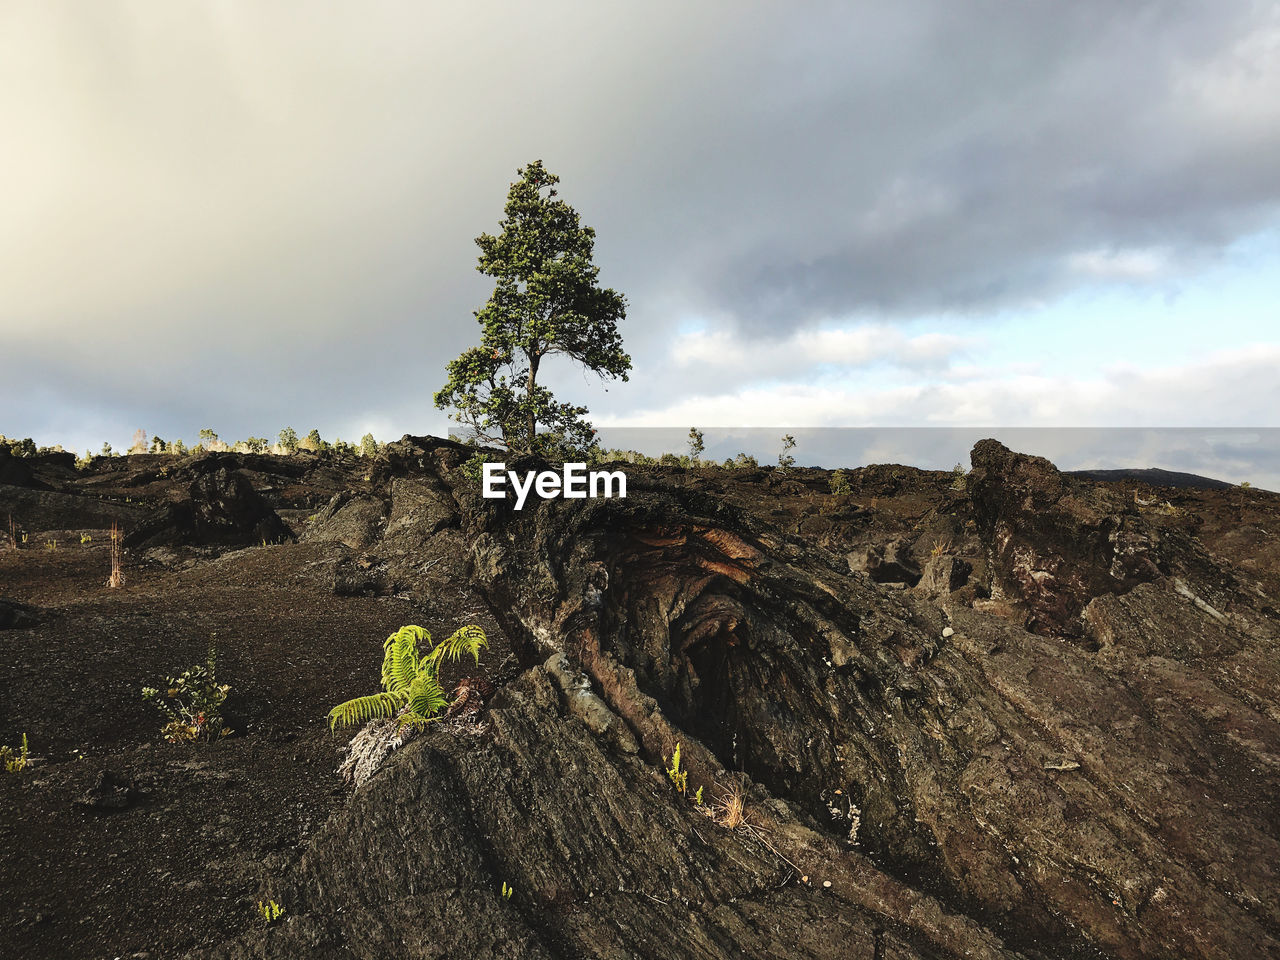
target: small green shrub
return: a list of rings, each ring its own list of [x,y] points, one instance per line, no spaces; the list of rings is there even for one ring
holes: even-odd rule
[[[259,901],[257,905],[258,912],[268,924],[274,923],[278,921],[283,917],[285,910],[273,899],[265,902]]]
[[[852,493],[852,488],[847,476],[843,470],[836,470],[832,475],[829,481],[829,485],[830,493],[834,495],[848,495]]]
[[[501,893],[503,900],[509,900],[514,892],[514,888],[510,887],[505,881],[502,884]]]
[[[192,667],[179,676],[167,678],[164,691],[151,687],[142,687],[142,698],[153,704],[167,720],[161,732],[165,739],[174,742],[214,741],[231,733],[225,726],[219,711],[229,692],[231,686],[217,683],[215,673],[216,649],[211,643],[205,664]]]
[[[681,743],[677,742],[673,754],[667,761],[669,765],[666,771],[670,780],[681,795],[685,795],[687,791],[688,772],[681,769]]]
[[[23,733],[20,750],[15,750],[6,745],[0,745],[0,763],[7,773],[19,773],[29,765],[29,747],[27,735]]]
[[[438,643],[425,656],[419,653],[419,642],[431,643],[431,635],[424,627],[409,625],[390,635],[384,643],[384,659],[382,667],[382,684],[384,692],[353,699],[334,707],[328,715],[331,731],[337,727],[361,724],[375,718],[399,716],[402,725],[422,726],[435,719],[449,704],[438,679],[439,666],[446,659],[457,661],[465,653],[472,654],[478,666],[481,649],[488,646],[487,636],[479,626],[468,624]]]

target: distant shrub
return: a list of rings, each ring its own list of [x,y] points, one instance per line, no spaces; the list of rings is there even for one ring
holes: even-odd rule
[[[280,431],[278,438],[280,447],[287,453],[292,454],[298,449],[299,441],[297,434],[291,427],[287,427]]]
[[[0,448],[5,448],[12,457],[32,457],[37,455],[37,448],[32,438],[19,439],[6,437],[0,433]]]
[[[695,427],[691,427],[688,436],[689,455],[691,460],[696,464],[702,456],[705,450],[704,436],[702,432]]]
[[[829,481],[829,488],[832,495],[848,495],[852,493],[852,488],[846,475],[843,470],[836,470],[832,475]]]
[[[782,439],[782,451],[779,455],[778,460],[778,466],[780,470],[785,470],[793,467],[795,463],[795,458],[789,453],[796,445],[796,441],[792,435],[784,435]]]

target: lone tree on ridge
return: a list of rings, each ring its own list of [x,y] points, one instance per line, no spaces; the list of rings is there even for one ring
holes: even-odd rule
[[[559,178],[547,172],[540,159],[517,171],[519,179],[510,185],[499,236],[483,234],[475,240],[481,251],[477,270],[496,279],[494,292],[476,317],[482,328],[480,345],[469,349],[448,365],[448,382],[434,397],[437,408],[453,408],[455,420],[471,428],[478,440],[502,444],[516,452],[554,455],[593,446],[595,431],[584,418],[588,409],[559,401],[537,380],[543,359],[558,354],[573,359],[603,377],[627,379],[631,364],[616,326],[625,315],[625,297],[596,283],[599,269],[592,261],[595,230],[581,226],[577,212],[556,194]]]

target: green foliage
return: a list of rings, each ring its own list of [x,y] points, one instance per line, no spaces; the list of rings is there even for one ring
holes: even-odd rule
[[[87,545],[92,543],[92,536],[86,533],[81,535],[80,539],[81,545]]]
[[[21,748],[16,751],[6,745],[0,745],[0,763],[7,773],[17,773],[26,769],[30,762],[28,738],[25,732],[22,737]]]
[[[965,468],[961,463],[957,462],[953,468],[952,473],[953,479],[950,485],[951,489],[957,491],[964,491],[967,486],[967,478]]]
[[[327,446],[323,440],[318,430],[313,428],[303,439],[296,444],[296,449],[314,452],[320,452]]]
[[[848,495],[852,493],[852,489],[847,476],[843,470],[836,470],[832,475],[829,481],[829,488],[832,495]]]
[[[262,438],[250,436],[244,442],[246,448],[249,453],[256,454],[262,454],[266,452],[269,443],[266,438]]]
[[[517,171],[518,180],[510,186],[499,236],[483,234],[475,241],[481,250],[477,270],[497,281],[489,301],[475,315],[482,328],[481,342],[448,364],[448,382],[434,395],[437,408],[453,408],[455,420],[469,427],[477,441],[502,444],[514,450],[552,455],[558,450],[583,450],[593,446],[595,431],[584,418],[588,409],[557,401],[549,390],[537,382],[542,360],[553,355],[565,356],[603,377],[627,379],[631,364],[616,326],[625,315],[625,298],[617,292],[597,285],[598,269],[592,262],[595,231],[581,226],[577,212],[556,194],[557,178],[536,161]],[[540,425],[551,434],[547,439],[539,435]]]
[[[163,692],[155,687],[142,687],[142,698],[155,706],[168,721],[160,732],[171,742],[214,741],[231,733],[225,726],[219,710],[230,690],[229,685],[217,683],[215,674],[216,651],[212,642],[209,647],[205,664],[194,666],[177,677],[167,677]]]
[[[364,457],[369,457],[376,456],[378,449],[378,445],[371,432],[366,434],[360,439],[359,449],[360,455]]]
[[[328,714],[331,731],[339,725],[348,726],[362,724],[374,718],[399,716],[402,724],[422,725],[435,719],[449,703],[438,679],[439,667],[444,660],[458,661],[464,653],[473,655],[478,666],[481,649],[488,646],[487,638],[480,626],[470,625],[462,627],[446,639],[439,642],[425,656],[419,653],[419,642],[431,643],[431,634],[424,628],[410,624],[389,636],[384,643],[384,658],[381,674],[383,692],[353,699],[334,707]]]
[[[112,445],[108,442],[104,441],[100,453],[101,456],[108,457],[113,456]]]
[[[166,448],[166,443],[158,435],[152,435],[149,452],[153,454],[160,454],[165,452]]]
[[[279,921],[283,917],[285,910],[273,899],[265,902],[259,901],[257,905],[258,911],[265,921],[269,924]]]
[[[1250,489],[1252,485],[1250,481],[1245,480],[1241,482],[1238,486],[1243,489]]]
[[[699,786],[695,794],[694,799],[695,805],[700,807],[704,805],[703,796],[704,788],[703,786]]]
[[[200,428],[198,435],[201,445],[208,449],[212,448],[219,440],[218,435],[210,428]]]
[[[688,439],[689,454],[692,461],[696,464],[700,459],[705,450],[704,436],[702,432],[695,427],[691,427],[689,432]]]
[[[278,438],[280,446],[288,453],[292,454],[298,449],[299,441],[297,434],[291,427],[287,427],[280,431]]]
[[[485,463],[490,462],[490,457],[482,452],[478,451],[461,465],[460,469],[467,480],[477,486],[483,481],[483,467]]]
[[[0,433],[0,450],[7,450],[12,457],[33,457],[37,455],[37,448],[32,438],[19,439],[6,437]]]
[[[681,795],[685,795],[687,791],[687,783],[688,775],[687,771],[681,769],[681,743],[677,742],[672,756],[667,760],[668,766],[666,771],[670,780]]]
[[[504,881],[501,888],[501,895],[504,900],[509,900],[514,892],[514,888],[511,887]]]

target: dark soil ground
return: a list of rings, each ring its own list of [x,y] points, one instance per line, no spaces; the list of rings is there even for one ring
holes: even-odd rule
[[[37,623],[0,630],[0,742],[12,746],[27,734],[33,761],[26,771],[0,775],[0,956],[38,960],[177,956],[198,946],[221,943],[263,923],[255,904],[272,893],[272,880],[301,853],[310,837],[347,805],[353,790],[335,774],[348,738],[328,732],[325,713],[337,702],[376,690],[384,638],[404,624],[423,624],[439,637],[466,623],[479,623],[492,639],[480,670],[501,683],[516,675],[508,611],[494,610],[471,578],[456,532],[430,541],[417,582],[389,582],[349,597],[335,593],[335,569],[361,560],[361,550],[329,539],[242,547],[176,547],[126,553],[123,588],[108,589],[110,521],[120,521],[127,533],[179,493],[186,478],[170,457],[100,460],[81,473],[56,462],[36,467],[30,483],[0,485],[0,529],[13,517],[18,544],[0,548],[0,599],[29,607]],[[633,484],[649,478],[724,502],[793,538],[842,554],[908,536],[921,556],[964,520],[951,474],[879,465],[851,472],[852,494],[831,496],[828,471],[634,470]],[[1280,497],[1259,491],[1158,488],[1118,479],[1098,486],[1169,506],[1159,523],[1195,539],[1211,555],[1280,595]],[[216,646],[218,679],[232,687],[224,712],[235,733],[213,744],[171,744],[160,737],[161,717],[140,695],[141,688],[203,661],[209,644]],[[245,473],[296,534],[303,534],[335,493],[368,488],[368,463],[332,464],[306,457],[305,469],[263,457]],[[132,789],[122,809],[101,809],[82,802],[104,774]]]
[[[493,645],[484,662],[491,672],[511,652],[485,605],[461,583],[426,607],[405,596],[335,597],[330,573],[336,548],[331,544],[262,545],[176,569],[126,556],[124,587],[108,590],[110,529],[65,526],[59,504],[51,511],[14,512],[19,549],[0,549],[0,597],[37,608],[38,626],[0,631],[0,743],[16,745],[26,733],[34,760],[27,771],[0,779],[0,956],[29,958],[172,957],[198,945],[221,941],[260,921],[255,904],[282,858],[291,856],[352,792],[335,773],[349,736],[330,734],[324,718],[331,705],[377,690],[383,640],[402,625],[417,623],[446,633],[466,622],[485,626]],[[223,711],[233,734],[213,744],[169,744],[159,734],[162,717],[139,692],[204,661],[209,644],[215,644],[217,677],[232,687]],[[136,471],[108,470],[128,461],[102,461],[104,471],[75,478],[88,497],[131,503],[140,498]],[[104,771],[135,788],[137,798],[122,810],[96,810],[78,803]],[[286,501],[322,505],[335,490],[321,482],[285,488]],[[165,483],[142,486],[142,495],[163,496]],[[302,506],[291,511],[301,527],[312,511]],[[0,492],[0,519],[7,526],[10,505]]]

